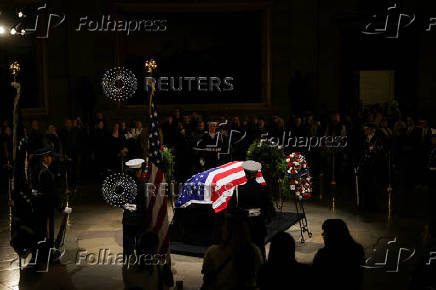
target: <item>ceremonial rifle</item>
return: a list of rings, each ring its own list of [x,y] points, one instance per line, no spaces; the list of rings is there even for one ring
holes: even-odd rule
[[[66,227],[70,225],[69,222],[70,213],[65,213],[64,211],[64,216],[58,233],[54,244],[55,248],[59,250],[60,248],[64,246],[64,244],[66,233]],[[65,183],[66,187],[65,192],[66,198],[66,202],[65,206],[69,208],[69,203],[70,199],[71,191],[69,188],[68,177],[68,169],[66,169],[65,174]]]

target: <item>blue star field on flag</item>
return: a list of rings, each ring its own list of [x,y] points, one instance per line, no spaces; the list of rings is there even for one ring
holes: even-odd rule
[[[204,200],[205,183],[210,173],[218,169],[219,168],[213,168],[208,170],[194,175],[189,179],[185,183],[182,188],[182,193],[176,202],[176,207],[179,207],[193,200],[202,201]]]
[[[162,157],[160,149],[161,148],[160,141],[159,127],[158,116],[156,108],[152,100],[151,107],[151,111],[148,126],[149,137],[148,144],[148,149],[149,149],[148,153],[149,161],[155,164],[159,168],[162,162]]]

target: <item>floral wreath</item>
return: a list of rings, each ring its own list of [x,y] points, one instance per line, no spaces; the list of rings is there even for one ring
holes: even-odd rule
[[[286,157],[287,169],[287,177],[289,178],[290,186],[291,191],[295,191],[295,194],[298,199],[307,199],[311,197],[312,188],[311,185],[311,178],[308,165],[304,155],[298,152],[294,152]]]

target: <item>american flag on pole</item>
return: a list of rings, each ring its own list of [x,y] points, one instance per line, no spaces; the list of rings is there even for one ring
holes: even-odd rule
[[[159,237],[159,253],[164,254],[168,253],[169,249],[169,227],[167,207],[167,193],[164,186],[165,182],[164,172],[161,166],[162,164],[162,158],[160,140],[158,117],[157,110],[152,99],[151,102],[151,107],[148,128],[149,137],[148,142],[148,170],[146,178],[146,183],[154,185],[154,193],[149,192],[149,186],[147,189],[147,218],[146,220],[148,228]],[[154,88],[152,88],[151,98],[153,94]]]
[[[215,212],[217,213],[227,208],[227,204],[233,194],[235,187],[246,183],[247,181],[244,170],[241,166],[243,162],[241,161],[235,161],[223,165],[219,167],[210,169],[206,171],[196,174],[186,181],[182,188],[182,192],[176,202],[176,207],[186,207],[193,203],[202,204],[211,204]],[[266,185],[265,181],[260,170],[259,171],[256,176],[256,180],[259,184]]]

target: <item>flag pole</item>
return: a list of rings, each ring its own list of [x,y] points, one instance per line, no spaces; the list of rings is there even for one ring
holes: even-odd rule
[[[9,209],[9,226],[11,232],[12,230],[12,209],[13,205],[12,194],[15,190],[15,182],[16,164],[17,144],[18,134],[17,136],[18,126],[18,111],[20,96],[21,87],[19,83],[15,81],[20,70],[20,64],[16,61],[14,61],[9,68],[13,77],[13,81],[11,84],[16,90],[16,95],[14,99],[13,116],[13,126],[12,157],[12,161],[10,165],[11,167],[11,175],[9,181],[8,203]]]
[[[144,65],[146,72],[146,82],[145,84],[146,92],[148,92],[148,87],[150,83],[151,85],[151,92],[149,96],[149,113],[149,117],[152,113],[152,100],[154,93],[155,86],[153,78],[151,77],[153,72],[157,67],[157,65],[154,59],[150,59],[145,61],[145,65]],[[145,158],[144,158],[147,162],[148,165],[148,145],[146,150],[145,148]],[[147,113],[145,119],[147,120]],[[148,144],[149,140],[149,138],[147,142]]]
[[[145,66],[146,72],[148,76],[151,76],[153,72],[157,67],[157,65],[154,59],[150,59],[145,62]],[[151,114],[152,99],[154,94],[154,88],[155,90],[154,83],[154,82],[152,78],[147,78],[147,81],[146,86],[148,86],[148,83],[151,83],[151,86],[152,90],[150,94],[149,101],[149,113]]]

